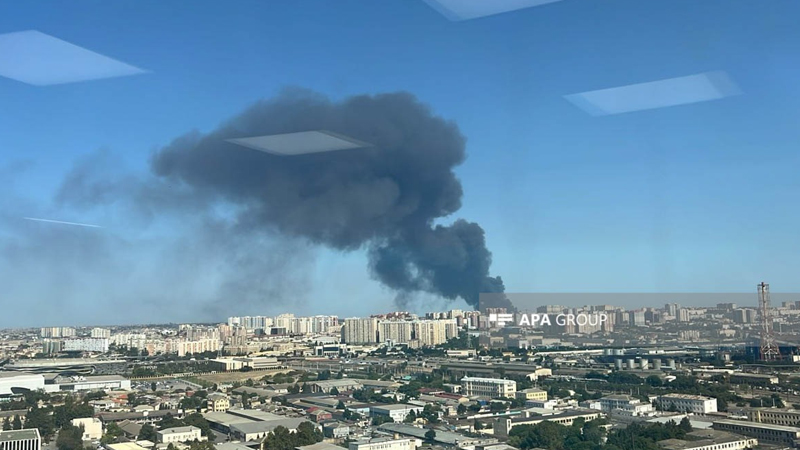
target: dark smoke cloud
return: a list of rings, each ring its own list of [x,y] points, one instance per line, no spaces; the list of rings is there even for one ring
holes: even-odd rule
[[[258,231],[272,231],[344,251],[367,249],[372,273],[376,279],[400,293],[429,292],[450,299],[460,298],[477,307],[479,292],[504,292],[501,277],[490,277],[491,254],[486,247],[484,233],[480,225],[459,219],[449,226],[434,223],[449,216],[461,208],[462,186],[452,170],[465,160],[465,139],[454,124],[436,116],[410,93],[355,96],[338,103],[308,91],[292,90],[270,100],[259,102],[206,135],[195,131],[182,135],[153,155],[151,165],[155,180],[126,180],[120,183],[103,184],[91,179],[91,171],[71,174],[59,193],[60,202],[84,205],[108,201],[109,192],[133,192],[137,209],[150,212],[169,205],[201,210],[220,201],[232,206],[236,233],[246,236]],[[328,130],[372,144],[369,148],[292,156],[272,155],[229,143],[226,139],[305,131]]]

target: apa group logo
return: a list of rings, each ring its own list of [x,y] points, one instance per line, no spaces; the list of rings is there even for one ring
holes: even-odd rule
[[[518,322],[515,322],[515,315],[510,313],[490,313],[488,316],[488,326],[503,327],[509,324],[524,327],[550,326],[554,323],[559,326],[579,326],[602,327],[609,321],[607,314],[603,313],[597,313],[589,314],[585,313],[571,314],[554,314],[552,319],[550,314],[523,314],[519,315]]]
[[[514,315],[510,313],[490,313],[488,319],[489,325],[494,325],[500,327],[502,327],[509,323],[513,323]]]

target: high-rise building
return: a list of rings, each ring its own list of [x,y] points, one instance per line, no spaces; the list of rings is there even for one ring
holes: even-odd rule
[[[442,344],[447,341],[447,325],[448,321],[444,320],[420,320],[413,323],[414,336],[422,346],[433,346]]]
[[[62,342],[62,350],[66,352],[72,351],[93,352],[103,353],[108,352],[110,342],[108,338],[76,338],[74,339],[67,339]]]
[[[50,327],[48,328],[41,328],[40,332],[41,338],[60,338],[75,337],[76,333],[75,329],[71,327]]]
[[[645,311],[643,310],[636,310],[634,311],[629,311],[629,324],[632,326],[646,326]]]
[[[667,314],[676,318],[677,318],[678,314],[678,310],[680,309],[680,305],[676,303],[669,303],[665,305],[665,310]]]
[[[348,344],[369,344],[378,342],[378,318],[347,318],[342,329],[342,340]]]
[[[93,328],[91,331],[91,337],[94,338],[110,338],[111,336],[111,332],[109,329],[101,328]]]
[[[685,308],[679,308],[677,317],[679,322],[689,322],[690,318],[689,309]]]
[[[407,343],[411,340],[414,329],[412,322],[406,321],[380,321],[378,324],[378,339],[382,342],[391,341],[394,343]]]

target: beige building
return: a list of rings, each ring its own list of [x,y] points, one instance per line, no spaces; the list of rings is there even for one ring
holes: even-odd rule
[[[547,401],[548,398],[547,391],[539,389],[534,388],[531,388],[516,392],[516,399],[526,400]]]
[[[76,418],[71,421],[72,425],[76,427],[80,427],[83,426],[84,430],[82,439],[85,441],[92,440],[99,440],[103,434],[103,426],[101,421],[97,418]]]
[[[208,411],[217,412],[222,412],[227,411],[230,407],[230,400],[228,396],[224,394],[218,393],[212,393],[207,396],[207,407]]]

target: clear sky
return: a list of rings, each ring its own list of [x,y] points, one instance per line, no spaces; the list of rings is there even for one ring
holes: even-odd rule
[[[456,122],[467,139],[467,160],[455,170],[464,187],[463,207],[453,216],[481,223],[494,258],[491,274],[503,276],[508,292],[754,292],[756,283],[765,279],[776,292],[800,292],[798,219],[800,143],[800,29],[796,25],[800,4],[793,0],[617,0],[609,1],[567,0],[475,20],[451,22],[421,0],[302,0],[287,2],[239,1],[149,1],[5,2],[0,5],[0,34],[33,29],[149,71],[141,75],[50,86],[33,86],[0,77],[0,250],[0,326],[40,326],[61,324],[189,321],[243,314],[366,314],[392,309],[393,294],[370,279],[364,252],[341,253],[317,248],[304,249],[296,256],[306,271],[293,288],[276,291],[274,298],[243,304],[232,298],[212,307],[198,305],[205,290],[215,288],[214,263],[179,264],[159,253],[185,224],[173,220],[149,226],[129,220],[115,208],[81,210],[54,201],[64,177],[76,163],[103,149],[108,154],[108,170],[121,175],[146,173],[151,153],[192,129],[207,132],[259,99],[269,98],[287,86],[300,86],[339,99],[355,94],[409,91],[445,118]],[[743,94],[715,101],[600,117],[590,115],[564,99],[568,94],[724,70]],[[75,249],[37,249],[35,233],[63,233],[66,241],[78,233],[102,233],[131,247],[99,261],[83,261]],[[104,229],[67,230],[42,222],[21,223],[24,216],[104,225]],[[418,310],[445,307],[445,302],[426,298],[411,305]],[[193,272],[191,277],[171,277],[182,269]]]

